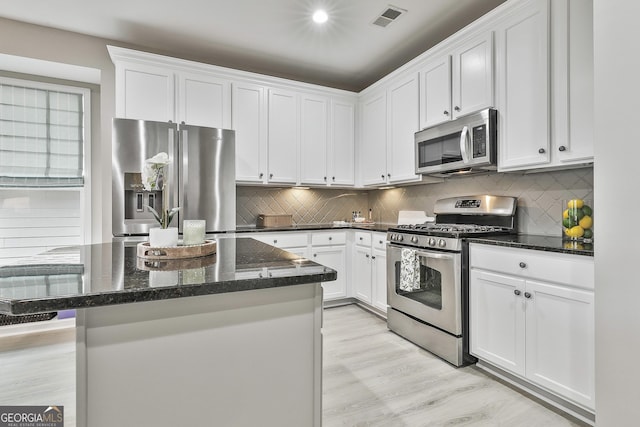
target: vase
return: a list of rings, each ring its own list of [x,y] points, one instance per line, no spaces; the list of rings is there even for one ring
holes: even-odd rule
[[[178,227],[170,227],[165,229],[157,227],[158,228],[151,228],[149,231],[149,241],[150,247],[176,247],[178,244]]]

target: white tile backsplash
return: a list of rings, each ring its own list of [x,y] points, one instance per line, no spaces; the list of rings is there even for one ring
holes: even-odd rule
[[[371,207],[375,222],[396,223],[399,210],[423,210],[432,215],[435,200],[447,197],[481,194],[490,194],[518,197],[518,228],[520,233],[556,236],[561,236],[561,225],[562,201],[574,198],[593,199],[593,169],[589,167],[562,171],[523,174],[511,173],[496,173],[460,178],[450,178],[441,183],[409,186],[386,190],[313,189],[303,190],[285,188],[237,187],[237,225],[255,225],[257,214],[291,214],[295,224],[328,223],[332,221],[349,219],[353,210],[360,211],[366,216]],[[597,207],[594,207],[594,222],[597,229]]]

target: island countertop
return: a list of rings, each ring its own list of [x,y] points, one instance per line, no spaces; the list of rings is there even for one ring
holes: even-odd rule
[[[252,239],[228,236],[217,239],[217,253],[206,257],[164,262],[148,261],[137,257],[135,243],[117,242],[63,248],[32,257],[25,263],[0,267],[0,313],[14,315],[39,313],[70,309],[132,303],[289,286],[336,280],[336,274],[334,270],[287,252]]]

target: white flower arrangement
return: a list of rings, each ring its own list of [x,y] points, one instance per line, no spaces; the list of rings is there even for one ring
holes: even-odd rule
[[[146,191],[162,191],[163,206],[160,214],[152,207],[147,204],[147,208],[153,215],[163,229],[168,228],[174,216],[180,209],[179,207],[168,209],[168,182],[165,181],[165,167],[172,162],[167,153],[161,152],[146,160],[142,173],[142,183]]]

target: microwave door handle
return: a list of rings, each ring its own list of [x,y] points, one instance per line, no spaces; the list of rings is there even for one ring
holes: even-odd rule
[[[467,126],[464,126],[461,132],[460,139],[460,150],[463,162],[466,164],[470,163],[469,162],[469,157],[467,148],[468,148],[469,135],[469,131]]]

